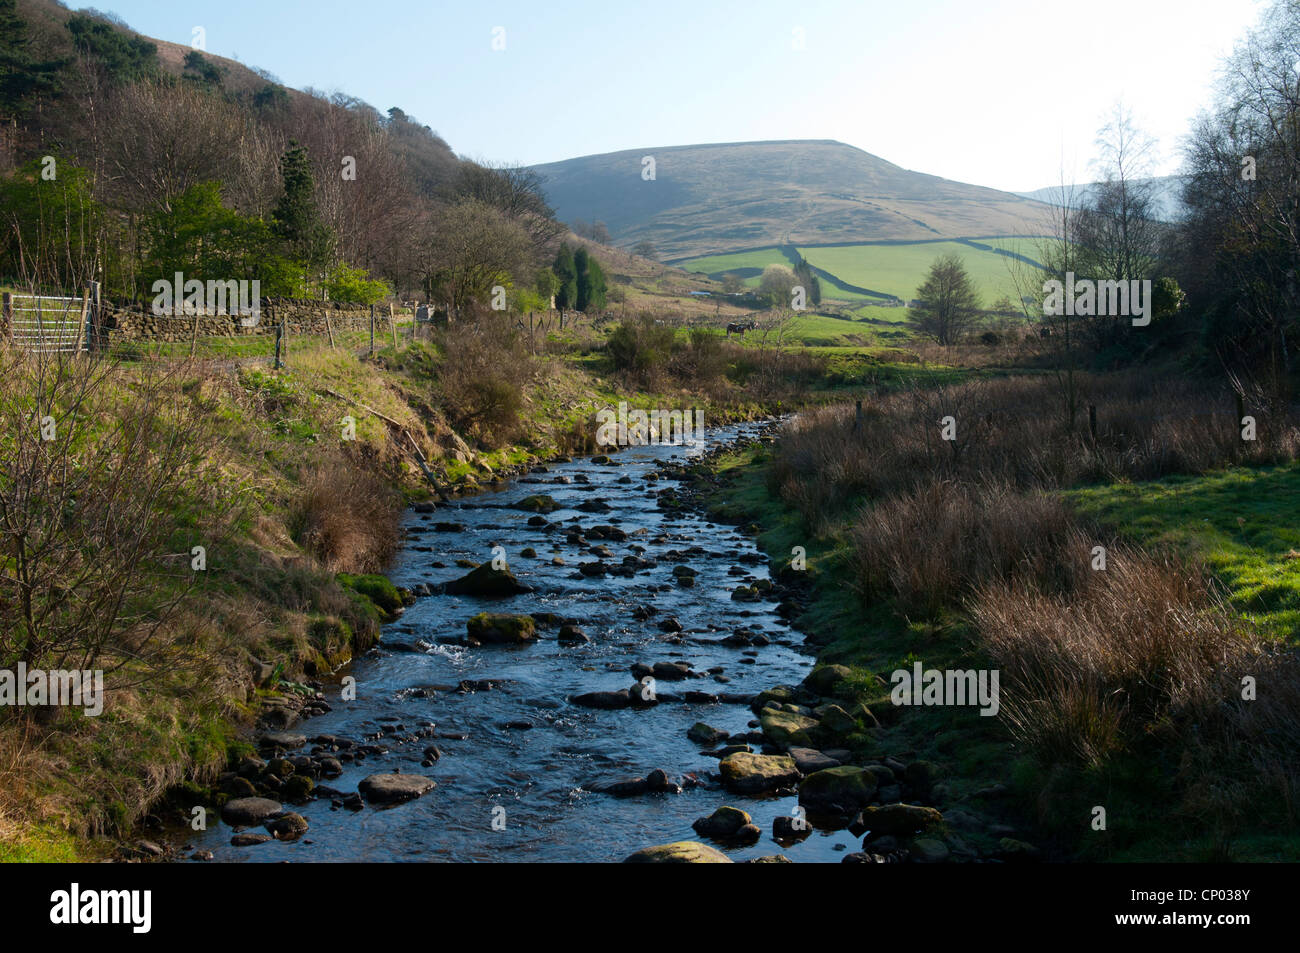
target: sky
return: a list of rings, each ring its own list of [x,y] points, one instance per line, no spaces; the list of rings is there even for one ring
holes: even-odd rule
[[[1198,112],[1209,105],[1220,63],[1266,6],[1265,0],[863,0],[603,0],[530,0],[510,3],[469,0],[94,0],[99,9],[115,13],[141,33],[190,46],[200,27],[205,50],[268,70],[290,87],[346,92],[384,111],[395,105],[439,133],[462,157],[533,164],[598,153],[699,143],[808,138],[840,140],[912,170],[1016,192],[1092,178],[1096,133],[1119,101],[1159,146],[1155,175],[1177,172],[1181,140]]]

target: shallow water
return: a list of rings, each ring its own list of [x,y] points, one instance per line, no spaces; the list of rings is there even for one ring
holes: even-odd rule
[[[717,763],[685,735],[695,721],[742,734],[754,716],[745,705],[665,702],[644,710],[589,710],[567,702],[571,695],[632,686],[631,664],[687,660],[699,673],[720,665],[732,681],[723,685],[708,677],[656,684],[660,696],[692,690],[752,694],[779,683],[798,683],[810,669],[813,657],[801,649],[802,637],[774,613],[774,601],[735,602],[729,594],[747,578],[767,578],[766,562],[747,563],[758,551],[745,535],[691,513],[666,513],[656,506],[655,493],[677,483],[645,479],[665,462],[684,459],[684,449],[651,445],[615,454],[616,467],[575,460],[424,515],[406,514],[407,527],[461,522],[464,532],[412,535],[388,574],[398,586],[445,582],[465,574],[454,560],[490,561],[494,545],[504,546],[511,570],[536,591],[498,601],[440,594],[420,599],[384,631],[382,646],[353,663],[357,700],[341,702],[337,683],[328,683],[324,696],[335,710],[295,726],[294,732],[362,740],[396,718],[411,731],[433,722],[438,733],[465,733],[464,741],[434,737],[397,745],[320,783],[347,793],[366,775],[399,770],[432,778],[438,786],[421,798],[394,807],[332,810],[328,797],[294,807],[312,826],[302,841],[230,847],[231,828],[219,821],[188,842],[224,861],[616,861],[645,846],[698,837],[690,824],[726,803],[746,809],[765,834],[753,847],[714,845],[736,859],[783,852],[794,861],[839,861],[857,842],[847,831],[820,831],[784,850],[771,836],[773,818],[793,811],[795,798],[751,798],[727,793],[717,779]],[[638,544],[658,566],[624,577],[577,578],[576,565],[598,558],[557,533],[526,525],[531,513],[508,508],[523,497],[547,493],[564,507],[547,515],[549,521],[577,527],[612,524],[630,535],[626,542],[600,541],[613,552],[605,561],[617,565]],[[464,634],[466,620],[481,611],[555,614],[578,623],[592,642],[569,647],[556,642],[557,627],[539,628],[542,642],[521,647],[442,645],[437,640]],[[657,767],[677,781],[692,773],[705,782],[678,793],[618,798],[585,790],[592,781],[647,773]],[[704,549],[683,562],[698,571],[694,589],[674,586],[669,550]],[[773,644],[745,650],[716,643],[740,626],[767,634]],[[456,685],[465,679],[501,682],[490,691],[411,694],[411,689]],[[708,446],[757,431],[752,423],[711,432]],[[611,505],[609,513],[586,513],[570,508],[596,497]],[[656,625],[670,615],[683,625],[680,644]],[[422,751],[433,743],[443,755],[432,767],[421,767]],[[637,605],[656,606],[659,613],[643,623],[632,617]],[[432,648],[400,653],[384,646],[419,641]],[[583,474],[590,484],[554,482]],[[519,555],[526,546],[538,551],[535,559]],[[550,565],[558,554],[568,565]]]

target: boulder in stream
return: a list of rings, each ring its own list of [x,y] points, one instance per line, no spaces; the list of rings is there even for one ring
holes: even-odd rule
[[[520,616],[480,613],[467,621],[468,638],[474,642],[490,644],[525,644],[537,641],[535,622],[531,616]]]
[[[742,752],[737,752],[729,755],[720,762],[720,770],[724,784],[730,790],[744,794],[757,794],[773,791],[797,782],[800,777],[793,758],[785,755],[765,755]]]
[[[731,859],[717,849],[696,841],[681,841],[668,844],[654,846],[641,849],[625,858],[624,863],[734,863]]]
[[[521,582],[507,569],[496,569],[489,563],[484,563],[461,578],[446,583],[445,590],[446,594],[496,598],[501,598],[531,592],[534,588]]]
[[[363,779],[358,786],[358,791],[369,802],[382,804],[403,802],[420,797],[435,787],[435,782],[431,779],[417,775],[388,773],[371,775]]]

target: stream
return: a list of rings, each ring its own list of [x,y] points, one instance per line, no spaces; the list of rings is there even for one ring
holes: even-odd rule
[[[779,616],[771,593],[747,603],[730,598],[735,587],[768,577],[767,560],[749,537],[694,512],[660,509],[656,495],[677,481],[655,478],[663,465],[685,461],[686,448],[652,445],[621,450],[608,466],[583,458],[550,465],[480,494],[403,517],[408,539],[387,574],[400,587],[435,586],[466,575],[456,559],[487,562],[501,545],[512,572],[535,591],[498,600],[439,594],[421,597],[383,631],[382,642],[323,686],[331,710],[291,728],[310,739],[326,735],[385,745],[388,750],[342,766],[343,774],[317,782],[347,796],[366,775],[399,771],[435,780],[437,786],[419,798],[390,806],[341,807],[327,795],[287,809],[305,816],[311,829],[300,839],[232,847],[232,828],[213,816],[207,831],[187,837],[193,848],[229,862],[410,861],[619,861],[640,848],[681,840],[703,840],[737,860],[782,853],[794,861],[839,862],[858,842],[848,831],[813,830],[810,837],[784,848],[771,837],[774,817],[793,813],[794,796],[751,797],[728,793],[718,779],[718,760],[686,735],[696,721],[739,735],[756,729],[755,715],[739,699],[779,684],[798,684],[813,666],[802,637]],[[468,618],[481,612],[555,615],[580,627],[591,641],[571,645],[557,640],[558,625],[538,627],[539,641],[524,645],[460,646]],[[572,696],[631,687],[634,663],[685,662],[704,677],[656,682],[659,705],[605,711],[574,705]],[[756,844],[741,847],[700,837],[690,825],[725,804],[747,810],[764,835]],[[591,790],[599,782],[646,774],[660,768],[684,790],[620,797]],[[628,575],[583,576],[577,565],[598,559],[617,567],[629,555],[655,563]],[[547,494],[561,506],[545,517],[560,528],[548,530],[514,504],[533,494]],[[763,425],[751,422],[710,431],[708,446],[756,435]],[[759,646],[721,644],[740,627],[761,635]],[[615,526],[620,532],[580,542],[569,534],[596,526]],[[673,569],[684,564],[698,572],[692,588],[675,585]],[[340,700],[340,678],[355,677],[356,700]],[[686,692],[725,694],[725,701],[688,703]],[[421,765],[430,744],[442,754],[432,765]]]

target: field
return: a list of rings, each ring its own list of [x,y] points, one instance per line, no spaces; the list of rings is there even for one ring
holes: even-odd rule
[[[946,241],[920,243],[826,247],[803,247],[799,249],[809,262],[850,284],[907,300],[912,299],[934,260],[941,255],[954,253],[961,257],[984,305],[989,307],[1003,294],[1015,300],[1018,296],[1008,267],[1012,260],[1004,256],[974,248],[961,242]]]
[[[1233,606],[1263,631],[1294,642],[1300,629],[1300,529],[1295,524],[1295,515],[1300,509],[1300,467],[1293,465],[1279,467],[1237,468],[1196,477],[1175,477],[1147,483],[1119,483],[1076,490],[1066,493],[1080,513],[1121,529],[1124,535],[1143,544],[1169,547],[1205,562],[1227,589]]]
[[[1019,296],[1010,270],[1013,260],[990,249],[1001,249],[1032,257],[1035,252],[1034,239],[1011,237],[971,239],[977,245],[988,246],[988,251],[962,241],[949,241],[831,246],[802,246],[797,250],[812,264],[836,280],[823,279],[823,299],[846,301],[859,306],[854,314],[891,323],[904,320],[906,311],[870,305],[874,298],[855,287],[910,301],[936,257],[953,252],[961,257],[986,308],[1005,295],[1015,301]],[[717,276],[730,271],[738,272],[743,284],[752,288],[758,285],[762,269],[771,264],[790,265],[789,260],[775,247],[697,258],[680,265],[688,271]]]

